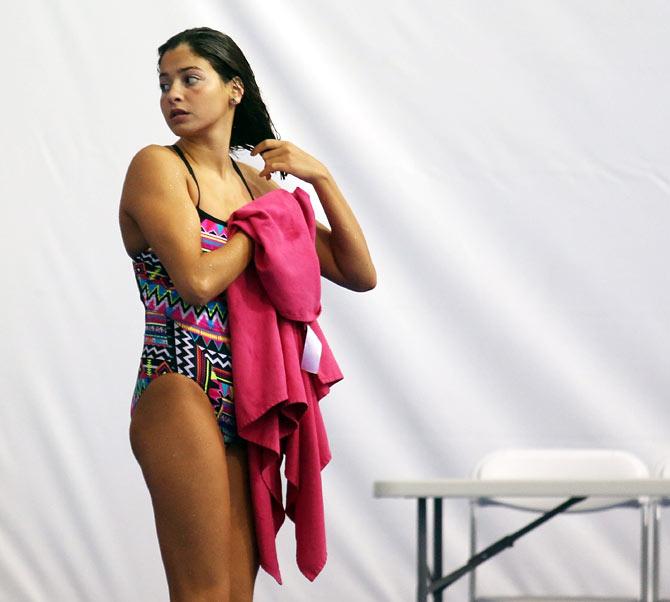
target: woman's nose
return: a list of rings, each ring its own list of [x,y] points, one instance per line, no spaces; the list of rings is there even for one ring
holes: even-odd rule
[[[174,83],[169,87],[166,95],[169,102],[172,102],[183,99],[181,87],[178,84]]]

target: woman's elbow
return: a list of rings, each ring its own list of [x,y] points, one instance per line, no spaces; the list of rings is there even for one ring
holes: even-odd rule
[[[204,305],[210,301],[214,296],[209,289],[205,280],[200,278],[191,277],[187,280],[178,284],[175,282],[175,288],[184,302],[190,305],[195,305],[199,306]]]
[[[377,283],[377,278],[376,271],[373,269],[371,272],[362,277],[358,278],[351,282],[349,288],[356,292],[366,292],[371,290],[375,288]]]

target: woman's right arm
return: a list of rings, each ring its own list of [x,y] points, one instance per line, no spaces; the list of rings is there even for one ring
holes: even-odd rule
[[[179,294],[188,304],[203,305],[225,290],[232,281],[243,272],[253,256],[253,242],[244,234],[239,232],[234,235],[221,247],[210,252],[201,251],[200,222],[188,193],[184,171],[169,149],[155,145],[140,150],[130,163],[123,188],[120,210],[137,224],[147,242],[165,267]]]

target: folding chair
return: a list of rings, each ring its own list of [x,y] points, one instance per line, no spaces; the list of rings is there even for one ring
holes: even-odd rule
[[[592,479],[636,479],[649,477],[649,470],[643,462],[630,453],[615,450],[571,449],[512,449],[494,452],[483,458],[475,468],[473,477],[479,479],[565,479],[569,480]],[[572,513],[601,511],[614,508],[629,507],[640,510],[640,597],[625,599],[646,602],[648,593],[648,540],[650,507],[647,500],[593,497],[581,502],[565,511]],[[484,506],[502,506],[512,509],[537,513],[544,513],[557,506],[562,501],[552,498],[487,498],[472,500],[470,504],[470,544],[471,556],[477,552],[477,513]],[[585,597],[524,597],[508,598],[495,597],[477,598],[476,570],[469,577],[469,602],[491,602],[495,600],[585,600]],[[600,601],[608,598],[595,598]]]
[[[652,561],[652,574],[651,578],[652,586],[652,602],[659,602],[660,598],[659,587],[659,577],[661,564],[660,549],[660,532],[661,514],[662,508],[670,505],[670,499],[666,498],[662,498],[654,502],[652,516],[653,514],[652,539],[653,544]],[[660,463],[655,471],[655,476],[659,478],[670,479],[670,457],[664,460]]]

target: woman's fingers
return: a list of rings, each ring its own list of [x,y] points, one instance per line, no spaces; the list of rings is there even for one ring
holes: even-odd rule
[[[259,177],[266,177],[266,179],[269,179],[271,173],[279,171],[290,173],[290,169],[286,163],[277,161],[269,161],[271,162],[266,162],[265,167],[258,173]]]
[[[278,148],[276,149],[269,149],[260,154],[264,161],[276,160],[279,157],[283,157],[286,153],[283,148]]]
[[[268,150],[281,146],[285,141],[282,141],[274,139],[265,139],[256,145],[252,150],[250,154],[253,156],[260,153],[263,154]]]

